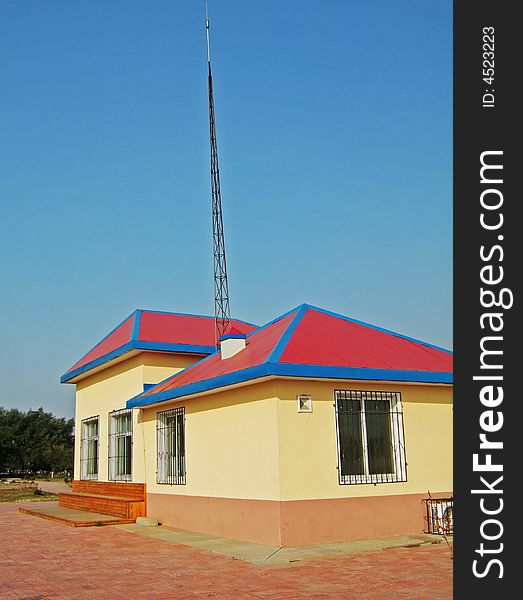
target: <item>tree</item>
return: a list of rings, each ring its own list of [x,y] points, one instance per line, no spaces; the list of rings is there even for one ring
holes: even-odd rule
[[[43,408],[23,412],[16,409],[5,409],[0,407],[0,472],[16,471],[25,474],[39,472],[60,472],[73,470],[73,450],[74,442],[72,434],[74,423],[73,419],[57,418],[52,413],[44,412]]]

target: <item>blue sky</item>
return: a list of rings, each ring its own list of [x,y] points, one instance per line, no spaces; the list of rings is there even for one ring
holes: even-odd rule
[[[213,64],[224,217],[232,312],[237,317],[262,324],[303,301],[451,348],[452,253],[451,238],[452,168],[451,1],[265,1],[210,0]],[[74,415],[74,386],[59,385],[58,376],[136,307],[212,315],[213,305],[206,60],[203,0],[62,0],[3,0],[0,4],[0,201],[2,229],[0,240],[0,353],[1,405],[25,410],[42,406],[58,415]]]

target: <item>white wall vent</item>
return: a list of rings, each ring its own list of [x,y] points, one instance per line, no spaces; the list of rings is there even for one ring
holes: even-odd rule
[[[309,395],[300,395],[297,397],[298,407],[298,412],[303,413],[312,413],[312,397]]]

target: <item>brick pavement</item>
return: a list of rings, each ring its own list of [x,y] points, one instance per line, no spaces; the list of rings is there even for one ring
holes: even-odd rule
[[[42,600],[46,598],[73,599],[94,598],[98,599],[187,598],[240,599],[262,598],[285,599],[319,599],[336,598],[366,600],[413,599],[447,600],[452,597],[452,563],[448,547],[444,544],[407,548],[399,548],[340,557],[322,558],[287,566],[261,567],[206,551],[139,536],[115,527],[87,528],[72,528],[17,512],[21,504],[0,504],[0,599]]]

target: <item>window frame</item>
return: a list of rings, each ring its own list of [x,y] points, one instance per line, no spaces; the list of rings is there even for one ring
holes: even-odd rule
[[[100,416],[98,415],[81,420],[81,426],[80,449],[80,480],[97,481],[99,476],[100,448]],[[89,467],[94,459],[89,456],[89,444],[95,440],[96,456],[95,461],[96,469],[94,473],[88,473]],[[86,436],[86,427],[90,424],[96,422],[96,435],[90,436]]]
[[[185,442],[186,434],[185,421],[186,423],[185,411],[185,407],[177,407],[169,410],[157,412],[156,418],[157,438],[157,475],[156,480],[158,484],[167,485],[186,485],[186,447]],[[168,436],[174,435],[174,441],[170,441]],[[182,450],[181,457],[178,456],[178,449]],[[181,422],[181,432],[178,428]],[[174,448],[177,452],[171,452]]]
[[[338,481],[340,485],[376,484],[387,483],[402,483],[407,481],[407,468],[402,398],[401,392],[391,391],[336,389],[334,395],[335,420],[337,444],[337,459]],[[391,460],[394,472],[384,473],[371,473],[369,465],[369,442],[367,434],[367,413],[372,411],[366,411],[365,400],[372,401],[390,401],[389,410],[388,409],[391,443]],[[359,400],[360,410],[354,412],[359,415],[361,441],[362,449],[363,474],[342,474],[342,451],[340,429],[340,400]]]
[[[108,438],[109,442],[108,447],[108,481],[127,482],[132,481],[133,442],[133,428],[132,409],[123,409],[112,411],[108,414]],[[118,459],[122,457],[118,453],[118,440],[121,438],[130,438],[130,452],[129,456],[130,464],[130,472],[122,474],[117,472],[118,466]],[[129,429],[126,431],[113,431],[113,424],[117,423],[118,419],[128,415],[129,417]],[[126,465],[127,454],[124,449],[123,459]]]

